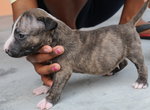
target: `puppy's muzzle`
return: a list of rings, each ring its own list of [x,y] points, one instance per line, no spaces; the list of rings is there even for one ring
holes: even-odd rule
[[[13,50],[14,51],[7,49],[5,49],[5,51],[9,56],[13,57],[17,57],[18,55],[18,53],[17,52]]]
[[[22,51],[24,52],[19,52],[15,50],[9,49],[5,49],[5,52],[10,56],[16,58],[28,55],[29,54],[31,54],[31,51],[30,50]]]

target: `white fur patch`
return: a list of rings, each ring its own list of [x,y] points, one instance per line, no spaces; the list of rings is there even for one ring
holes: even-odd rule
[[[10,49],[9,48],[9,47],[11,43],[12,41],[13,43],[14,37],[14,32],[16,28],[16,26],[18,22],[21,17],[22,16],[18,17],[18,18],[15,22],[13,26],[13,28],[10,36],[6,42],[5,42],[4,46],[4,50]]]
[[[37,107],[41,110],[47,110],[53,107],[53,104],[50,103],[45,99],[41,100],[37,105]]]
[[[39,87],[33,90],[33,94],[36,95],[46,94],[50,88],[50,87],[42,85],[42,86]]]
[[[133,82],[133,86],[132,84],[133,88],[138,89],[144,89],[148,87],[149,86],[145,85],[142,83],[135,82],[134,84]]]

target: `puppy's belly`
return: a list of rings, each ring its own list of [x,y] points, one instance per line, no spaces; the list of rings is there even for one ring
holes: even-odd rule
[[[86,74],[90,74],[99,75],[97,74],[103,75],[111,73],[111,72],[115,66],[107,68],[106,70],[102,69],[100,65],[99,68],[92,66],[87,66],[89,67],[85,66],[87,67],[83,66],[81,66],[77,67],[77,66],[73,68],[73,72]]]
[[[90,60],[86,60],[82,61],[80,60],[77,64],[77,62],[72,66],[73,68],[73,72],[83,73],[88,74],[92,74],[99,75],[97,74],[103,75],[111,73],[115,68],[119,66],[119,62],[120,64],[125,57],[121,56],[120,58],[113,58],[109,59],[105,60],[107,59],[102,59],[101,61],[99,60],[95,60],[93,61],[89,59]]]

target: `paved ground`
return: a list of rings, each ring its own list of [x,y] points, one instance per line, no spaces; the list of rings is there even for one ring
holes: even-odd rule
[[[78,74],[73,74],[69,82],[64,90],[60,102],[51,110],[118,110],[150,110],[150,105],[149,107],[150,99],[150,88],[142,90],[136,90],[131,87],[131,84],[135,81],[137,77],[137,73],[135,68],[133,64],[129,61],[129,65],[123,70],[114,76],[108,77],[95,76]],[[36,74],[31,64],[26,61],[25,58],[15,59],[16,58],[11,58],[5,54],[2,48],[4,43],[10,34],[11,27],[12,23],[12,18],[9,16],[5,17],[0,17],[0,110],[38,110],[35,106],[37,102],[44,98],[45,94],[37,97],[31,94],[33,89],[41,85],[40,77]],[[142,46],[145,58],[146,64],[150,70],[150,40],[142,40]],[[120,12],[118,12],[115,16],[100,26],[116,24],[119,18]],[[148,10],[144,16],[144,20],[150,20],[150,10]]]

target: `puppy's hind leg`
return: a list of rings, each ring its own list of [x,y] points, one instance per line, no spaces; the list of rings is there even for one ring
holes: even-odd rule
[[[137,46],[133,49],[131,49],[128,55],[128,59],[134,63],[137,69],[138,74],[138,78],[134,84],[133,85],[134,88],[138,89],[147,88],[148,86],[148,81],[147,83],[148,75],[148,71],[146,66],[144,62],[144,57],[142,53],[142,50],[139,44],[139,46],[135,45]]]

